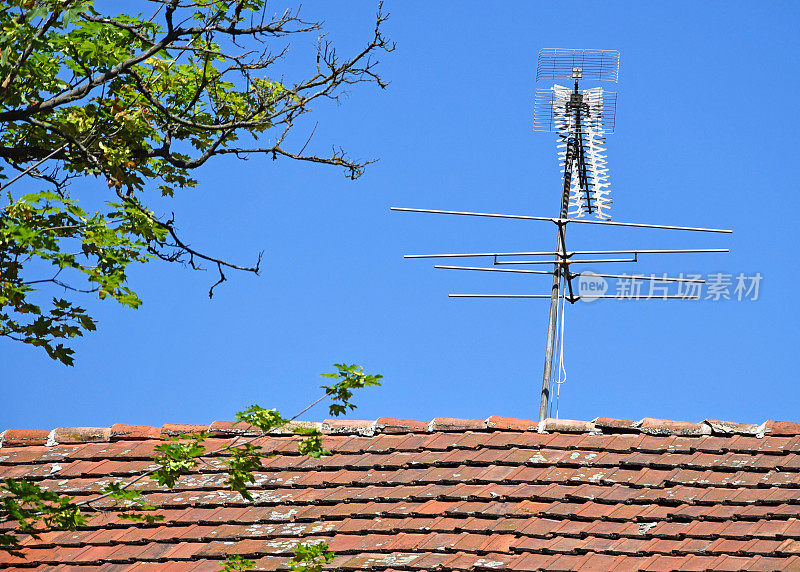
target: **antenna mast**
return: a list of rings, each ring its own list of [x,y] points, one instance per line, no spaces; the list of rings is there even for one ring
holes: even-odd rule
[[[534,129],[558,132],[561,163],[563,168],[563,180],[559,219],[567,219],[568,215],[583,216],[584,212],[600,218],[611,218],[605,211],[611,201],[608,197],[605,161],[596,150],[594,144],[605,142],[601,139],[605,132],[602,88],[582,91],[578,87],[586,69],[586,79],[617,82],[619,65],[619,52],[614,50],[540,50],[537,68],[537,79],[573,79],[574,87],[570,94],[566,88],[556,85],[549,89],[537,90],[534,111]],[[556,339],[560,292],[563,278],[571,296],[574,296],[573,286],[566,263],[566,223],[558,223],[557,239],[547,334],[539,414],[539,420],[546,419],[550,398],[553,357]],[[614,95],[611,119],[612,132],[616,99]],[[568,213],[571,204],[576,208],[576,212]],[[578,177],[573,183],[573,170]],[[590,159],[587,165],[587,154]]]
[[[535,216],[392,207],[396,211],[553,222],[557,229],[555,251],[434,254],[405,255],[405,258],[493,258],[493,267],[435,265],[440,269],[553,275],[550,294],[449,294],[455,298],[490,298],[549,299],[550,303],[539,413],[539,420],[546,419],[552,401],[553,361],[557,338],[564,336],[559,330],[560,302],[569,301],[572,305],[581,298],[617,298],[609,295],[586,295],[576,291],[573,280],[580,275],[570,270],[572,264],[637,262],[639,254],[719,253],[729,249],[588,250],[568,251],[566,245],[566,229],[569,224],[583,224],[718,233],[732,233],[725,229],[659,225],[610,221],[611,203],[605,147],[605,135],[614,132],[617,94],[600,87],[581,89],[579,81],[618,82],[619,52],[615,50],[543,49],[538,53],[537,80],[572,80],[572,88],[556,85],[536,91],[534,98],[534,130],[553,132],[558,135],[558,154],[563,175],[560,206],[558,218]],[[538,265],[553,264],[553,270],[496,268],[503,265]],[[601,258],[573,259],[574,255],[596,256],[613,254],[632,255],[632,258]],[[592,273],[592,276],[645,280],[643,276]],[[704,283],[700,279],[663,277],[658,280],[677,282]],[[652,299],[698,299],[699,295],[689,296],[673,296],[665,294]],[[520,256],[533,257],[553,257],[552,263],[545,258],[519,260]]]

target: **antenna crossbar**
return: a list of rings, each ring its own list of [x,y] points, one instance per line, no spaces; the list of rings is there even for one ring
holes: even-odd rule
[[[475,267],[456,266],[440,265],[434,265],[434,268],[439,269],[465,270],[478,271],[500,272],[532,274],[553,275],[554,271],[544,270],[533,270],[505,269],[497,268]],[[552,260],[548,262],[552,265]]]
[[[549,221],[559,225],[565,225],[569,223],[632,227],[676,230],[730,234],[733,230],[695,227],[660,225],[637,223],[630,223],[613,221],[591,220],[564,218],[541,217],[524,215],[515,215],[505,214],[439,210],[429,209],[420,209],[396,207],[389,207],[393,211],[426,213],[497,218],[526,220]]]
[[[551,294],[449,294],[448,297],[453,298],[478,298],[511,299],[551,299]],[[670,295],[647,297],[643,296],[634,298],[632,297],[621,297],[613,295],[593,295],[584,297],[588,299],[606,299],[629,300],[641,301],[648,300],[667,300],[671,299],[690,300],[700,300],[700,295],[689,295],[685,296],[677,295]],[[565,298],[571,302],[575,302],[583,297],[577,296],[559,296],[558,298]]]
[[[705,283],[705,280],[701,279],[663,276],[603,274],[591,272],[593,277],[639,280],[653,280],[673,282],[698,283]],[[498,272],[529,274],[552,275],[554,271],[521,269],[510,269],[479,267],[454,266],[444,265],[435,265],[434,268],[439,269]],[[580,273],[569,273],[569,277],[580,277]]]
[[[569,251],[568,255],[580,254],[584,255],[603,254],[662,254],[685,253],[722,253],[729,252],[729,249],[633,249],[631,250],[599,250],[591,251],[587,250],[583,251]]]
[[[569,264],[581,264],[604,263],[617,263],[638,262],[638,258],[611,259],[593,259],[571,260],[566,260],[562,263]],[[518,260],[514,261],[496,261],[495,265],[517,265],[540,264],[554,264],[554,261],[550,260]],[[561,263],[561,261],[557,261],[556,263]]]
[[[567,258],[577,254],[585,255],[616,254],[662,254],[685,253],[725,253],[731,251],[728,249],[651,249],[647,250],[637,249],[629,250],[599,250],[591,251],[587,250],[571,251],[567,251]],[[479,257],[535,256],[539,255],[546,256],[560,255],[561,253],[553,251],[532,251],[530,252],[500,252],[478,253],[457,253],[435,254],[416,254],[404,255],[403,257],[407,259],[440,258]]]
[[[671,282],[692,283],[704,284],[706,281],[702,279],[684,278],[664,276],[646,275],[629,275],[601,274],[592,272],[593,276],[605,278],[640,280],[650,280]],[[580,273],[570,273],[569,278],[580,277]]]

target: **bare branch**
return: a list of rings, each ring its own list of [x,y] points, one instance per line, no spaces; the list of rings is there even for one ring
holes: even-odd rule
[[[67,180],[86,173],[106,178],[114,195],[165,232],[166,240],[151,240],[146,250],[161,260],[184,263],[201,270],[204,264],[216,265],[219,277],[209,290],[209,297],[226,278],[227,269],[259,273],[261,254],[253,266],[235,264],[194,249],[178,232],[172,219],[164,219],[147,208],[144,193],[149,180],[168,182],[167,191],[194,183],[190,173],[215,156],[232,155],[239,158],[260,155],[342,167],[349,178],[357,179],[374,160],[357,161],[335,146],[329,154],[307,151],[318,127],[316,123],[302,145],[288,142],[290,131],[317,99],[338,100],[349,86],[367,82],[384,88],[388,85],[377,72],[375,52],[395,49],[381,31],[387,17],[379,6],[371,39],[351,57],[342,58],[321,33],[315,61],[306,77],[290,84],[268,80],[274,64],[287,53],[288,44],[274,52],[271,48],[276,39],[322,31],[322,23],[304,21],[296,10],[269,16],[265,10],[247,14],[244,2],[215,3],[178,0],[154,0],[159,7],[148,21],[129,21],[88,12],[79,13],[79,21],[115,28],[117,36],[129,37],[125,59],[107,68],[73,50],[60,61],[66,83],[59,93],[45,92],[42,102],[27,96],[19,107],[4,106],[0,84],[0,132],[13,134],[0,145],[0,159],[23,173],[1,186],[1,191],[26,174],[50,183],[63,195]],[[35,42],[59,31],[56,11],[41,21],[28,47],[23,47],[12,71],[4,80],[10,90],[26,94],[33,88],[18,78]],[[91,126],[76,128],[61,115],[91,104]],[[147,120],[140,132],[127,132],[126,113],[141,113]],[[242,134],[257,139],[264,132],[271,134],[266,144],[236,143]],[[182,77],[169,71],[175,65],[188,66],[192,73]],[[56,164],[51,170],[38,170],[49,159]],[[238,97],[237,105],[228,106],[229,96]],[[199,19],[191,18],[197,10],[204,12]],[[175,88],[175,78],[187,80]],[[30,284],[53,281],[37,280]]]

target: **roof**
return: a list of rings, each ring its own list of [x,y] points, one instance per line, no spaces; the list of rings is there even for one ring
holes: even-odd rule
[[[39,540],[26,540],[28,560],[0,555],[0,569],[74,564],[82,570],[216,570],[226,554],[239,554],[257,561],[259,569],[275,570],[288,559],[296,542],[324,539],[338,555],[330,567],[339,570],[780,570],[800,569],[800,423],[770,421],[753,425],[707,420],[698,424],[645,418],[637,422],[600,418],[592,422],[556,420],[539,422],[492,417],[485,421],[439,418],[426,422],[382,418],[375,421],[324,421],[324,444],[334,454],[319,461],[297,454],[296,436],[275,433],[258,437],[254,443],[276,453],[257,475],[252,504],[225,488],[218,464],[208,464],[181,478],[175,491],[167,491],[146,478],[136,483],[165,518],[163,522],[149,527],[94,514],[78,532],[45,532]],[[216,422],[209,425],[148,427],[117,425],[107,428],[60,428],[53,431],[6,430],[1,436],[0,477],[28,478],[49,489],[84,499],[112,480],[133,476],[148,466],[155,446],[168,436],[206,428],[214,434],[208,448],[224,445],[244,432],[240,424]]]

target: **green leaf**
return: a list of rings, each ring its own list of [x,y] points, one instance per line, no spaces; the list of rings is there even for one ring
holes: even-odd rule
[[[231,449],[231,458],[226,461],[228,468],[228,477],[225,483],[233,490],[238,492],[247,500],[252,501],[253,497],[247,490],[247,484],[256,482],[253,472],[261,467],[261,458],[263,454],[258,451],[262,448],[248,443],[241,447]]]
[[[381,386],[382,375],[365,374],[361,366],[342,363],[333,365],[339,370],[335,373],[324,373],[320,376],[327,378],[338,379],[338,383],[320,386],[332,399],[332,403],[329,407],[330,415],[336,417],[346,413],[348,409],[352,410],[357,407],[350,401],[353,395],[353,390],[371,386]]]
[[[253,569],[256,565],[254,561],[246,559],[240,555],[228,555],[225,560],[221,564],[220,570],[224,572],[245,571]]]
[[[319,460],[322,456],[326,456],[332,454],[322,444],[322,433],[317,430],[305,430],[297,429],[296,432],[301,432],[310,436],[300,440],[298,447],[298,452],[302,455],[306,455]]]
[[[146,514],[147,512],[156,510],[156,507],[147,503],[138,490],[127,488],[126,489],[120,481],[108,484],[102,491],[117,501],[117,503],[123,507],[117,516],[121,519],[136,522],[143,522],[150,524],[164,519],[163,515]]]
[[[305,544],[301,543],[295,546],[294,552],[294,556],[288,563],[289,569],[295,572],[321,572],[323,565],[332,562],[335,558],[335,554],[329,550],[329,545],[323,541],[315,544]]]
[[[41,530],[41,526],[63,530],[74,530],[87,521],[71,497],[58,494],[52,491],[45,490],[35,484],[23,479],[4,479],[0,491],[4,495],[0,499],[0,513],[4,520],[12,520],[16,521],[20,531],[38,538],[37,531]],[[14,553],[19,546],[13,535],[3,535],[0,539],[0,549]]]
[[[157,515],[144,513],[142,514],[134,512],[122,512],[118,514],[119,519],[135,522],[143,522],[146,524],[153,524],[160,521],[163,521],[165,517],[162,515]]]
[[[377,29],[366,50],[355,52],[350,60],[333,58],[333,49],[324,51],[331,61],[311,63],[306,70],[291,70],[292,89],[279,80],[286,72],[266,47],[275,36],[301,38],[319,25],[292,15],[287,20],[266,12],[266,0],[190,2],[160,2],[170,9],[135,15],[119,14],[118,3],[87,0],[9,0],[0,3],[0,107],[5,117],[0,123],[0,145],[7,160],[0,162],[0,181],[25,169],[27,183],[43,189],[16,198],[8,191],[8,203],[0,206],[0,337],[39,348],[54,360],[72,366],[74,350],[68,341],[96,328],[96,322],[83,312],[61,311],[44,301],[67,290],[70,301],[83,294],[138,309],[142,302],[128,279],[132,268],[158,258],[199,268],[201,260],[216,262],[217,258],[192,251],[178,235],[171,216],[159,216],[150,208],[157,203],[160,212],[170,212],[161,202],[199,185],[195,170],[221,154],[244,159],[241,148],[251,148],[250,140],[269,139],[262,147],[244,154],[295,159],[343,167],[348,178],[360,177],[364,164],[347,159],[339,150],[323,156],[289,154],[279,146],[292,126],[294,116],[310,111],[309,103],[320,95],[336,99],[354,84],[371,81],[386,87],[376,74],[374,52],[393,49]],[[71,179],[83,182],[91,177],[102,179],[108,187],[108,203],[85,183],[69,187]],[[34,315],[46,318],[35,323]],[[84,194],[87,204],[77,201]]]
[[[266,433],[273,429],[280,428],[286,425],[289,422],[281,416],[280,412],[275,409],[266,409],[258,405],[251,405],[248,409],[236,413],[235,417],[238,421],[247,423],[260,429]]]
[[[192,471],[197,465],[197,458],[201,457],[207,451],[201,443],[208,437],[206,431],[201,433],[180,436],[173,438],[174,442],[162,444],[154,448],[161,454],[153,456],[153,460],[161,467],[149,476],[156,481],[161,485],[173,488],[178,478]]]

